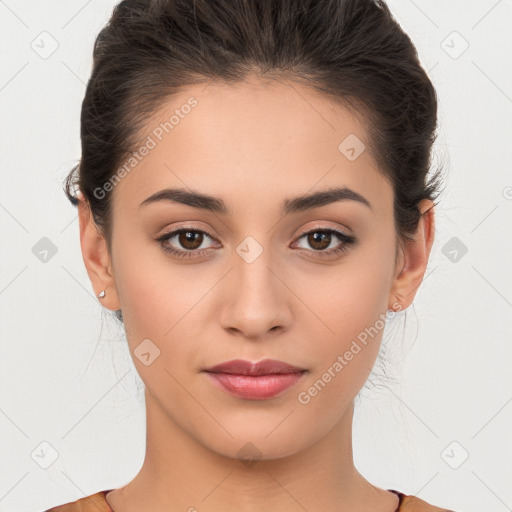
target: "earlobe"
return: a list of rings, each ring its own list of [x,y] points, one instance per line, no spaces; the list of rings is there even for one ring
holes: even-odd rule
[[[80,241],[83,260],[89,277],[96,296],[101,300],[102,305],[111,310],[121,309],[115,285],[111,262],[111,257],[108,251],[106,240],[100,232],[94,220],[89,206],[81,195],[78,206],[80,233]]]
[[[406,309],[411,304],[422,281],[428,264],[429,257],[434,240],[435,229],[434,210],[434,205],[432,201],[426,199],[419,202],[419,207],[421,215],[416,232],[412,240],[405,243],[400,249],[400,257],[398,258],[397,271],[390,294],[390,300],[398,302],[402,305],[402,309]]]

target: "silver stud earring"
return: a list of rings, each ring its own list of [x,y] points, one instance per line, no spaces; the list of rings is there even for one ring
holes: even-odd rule
[[[103,289],[97,296],[99,297],[97,298],[101,298],[105,297],[106,293],[105,289],[104,291]]]

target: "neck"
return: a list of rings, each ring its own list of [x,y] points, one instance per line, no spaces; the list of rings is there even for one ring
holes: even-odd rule
[[[108,494],[108,502],[115,512],[128,512],[144,509],[155,512],[188,511],[259,512],[263,510],[277,510],[281,512],[359,510],[394,512],[398,505],[398,496],[373,486],[360,475],[353,464],[352,436],[353,402],[346,409],[334,428],[328,432],[316,443],[294,453],[283,455],[274,450],[270,456],[260,452],[254,444],[229,437],[227,442],[238,447],[234,458],[221,453],[226,447],[216,447],[219,451],[214,451],[171,420],[155,399],[146,390],[146,453],[143,465],[136,477],[125,486]]]

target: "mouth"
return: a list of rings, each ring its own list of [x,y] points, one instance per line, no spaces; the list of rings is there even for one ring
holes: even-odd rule
[[[298,373],[307,371],[306,369],[295,366],[282,361],[271,359],[264,359],[258,362],[253,363],[250,361],[238,359],[224,362],[212,367],[202,370],[211,373],[217,373],[253,376]]]
[[[307,374],[308,370],[280,361],[267,359],[256,363],[242,360],[234,360],[203,370],[208,376],[211,382],[219,388],[233,396],[248,400],[262,400],[272,398],[282,394],[286,390],[293,386]]]

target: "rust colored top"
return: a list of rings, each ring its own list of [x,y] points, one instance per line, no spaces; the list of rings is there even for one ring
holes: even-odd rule
[[[54,507],[44,512],[114,512],[108,504],[106,500],[105,495],[113,489],[108,489],[93,494],[75,501]],[[389,489],[387,490],[394,493],[399,497],[399,505],[396,512],[455,512],[445,509],[436,507],[416,497],[404,494],[395,490]]]

